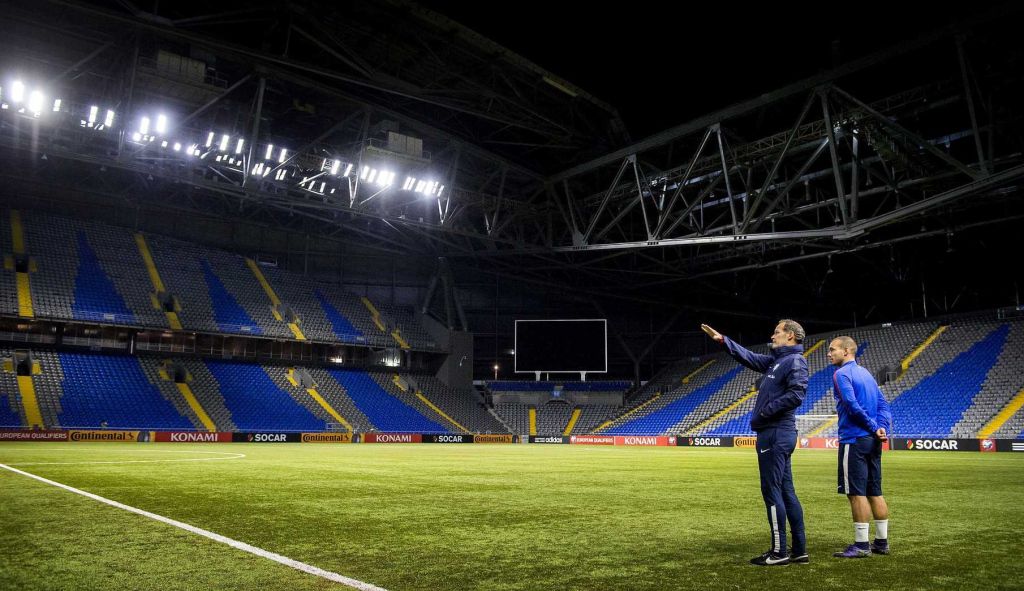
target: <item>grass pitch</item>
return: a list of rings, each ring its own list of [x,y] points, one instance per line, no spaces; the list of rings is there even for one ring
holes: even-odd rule
[[[796,487],[805,509],[812,564],[762,569],[745,563],[770,545],[753,450],[517,445],[106,444],[2,443],[0,463],[215,532],[332,571],[393,590],[527,590],[886,589],[1024,589],[1021,528],[1024,523],[1024,454],[932,453],[895,452],[885,455],[886,496],[890,503],[892,555],[844,562],[829,555],[853,540],[846,498],[835,493],[835,452],[800,450],[794,457]],[[0,469],[0,580],[4,589],[121,588],[200,589],[322,589],[343,587],[171,527]],[[241,459],[165,462],[218,456],[245,453]]]

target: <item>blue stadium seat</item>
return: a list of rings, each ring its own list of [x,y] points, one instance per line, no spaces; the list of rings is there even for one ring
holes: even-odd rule
[[[721,388],[732,380],[744,369],[741,365],[716,378],[707,384],[696,389],[692,392],[658,410],[624,423],[619,426],[603,432],[609,434],[627,435],[638,434],[661,434],[682,420],[701,404],[706,401]]]
[[[205,360],[205,364],[219,384],[221,394],[234,422],[241,431],[273,430],[278,431],[324,431],[327,425],[275,384],[262,366],[243,362]]]
[[[319,302],[326,316],[331,323],[334,333],[341,341],[352,342],[360,342],[365,341],[363,333],[357,328],[328,301],[319,290],[315,290],[315,295]]]
[[[334,369],[327,369],[327,373],[342,385],[359,410],[369,418],[379,431],[394,432],[445,433],[450,430],[426,418],[416,410],[389,394],[365,372]]]
[[[135,316],[129,309],[100,264],[98,257],[89,245],[84,233],[80,231],[77,234],[77,246],[79,262],[77,274],[75,281],[74,298],[72,311],[75,319],[128,324],[135,323]]]
[[[190,420],[180,414],[170,401],[163,397],[154,385],[145,376],[137,358],[128,356],[95,355],[74,353],[60,353],[59,358],[63,374],[60,423],[65,428],[83,427],[94,428],[104,426],[116,429],[151,429],[190,430],[194,428]]]
[[[263,335],[262,330],[231,294],[213,271],[208,261],[201,259],[200,261],[210,297],[215,319],[220,329],[225,332]]]

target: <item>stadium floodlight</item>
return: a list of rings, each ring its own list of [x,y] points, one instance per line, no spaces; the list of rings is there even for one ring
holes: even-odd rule
[[[257,163],[253,168],[251,174],[257,176],[262,175],[264,167],[264,163]]]
[[[280,152],[279,163],[284,163],[286,159],[287,155],[287,150],[283,148],[282,148]]]
[[[58,98],[54,100],[53,107],[53,112],[59,112],[61,107],[62,100]]]
[[[181,144],[177,142],[175,142],[173,146],[173,150],[177,152],[181,150]]]
[[[140,125],[139,132],[144,136],[148,135],[150,123],[150,119],[144,115],[141,119]]]
[[[168,142],[165,140],[161,142],[161,146],[162,148],[166,148],[168,146]]]
[[[422,180],[418,181],[415,187],[415,192],[418,193],[423,193],[426,185],[426,181]]]
[[[214,132],[210,131],[208,135],[207,140],[204,146],[208,148],[212,147],[212,144],[215,136]]]
[[[272,158],[273,144],[268,144],[266,151],[265,158],[267,160],[271,160]]]
[[[31,92],[28,102],[28,110],[36,116],[38,116],[42,110],[45,100],[44,96],[40,91],[36,90]]]
[[[24,92],[25,88],[23,83],[19,80],[15,80],[12,84],[11,89],[11,102],[15,104],[21,102],[24,97]]]
[[[221,140],[219,147],[219,151],[227,151],[230,138],[228,134],[223,134]]]
[[[157,116],[155,129],[155,133],[162,134],[166,132],[167,119],[165,115],[161,114]]]
[[[354,165],[350,162],[347,166],[343,175],[344,177],[348,177],[352,170]]]
[[[95,124],[98,116],[98,106],[91,106],[90,108],[88,120],[88,126],[92,128]]]
[[[275,176],[275,179],[279,181],[284,180],[287,171],[283,169],[279,170],[278,170]]]
[[[108,109],[105,118],[104,122],[104,126],[108,128],[112,127],[114,122],[115,112]]]
[[[444,189],[445,187],[445,185],[441,184],[443,185],[440,185],[437,191],[437,197],[441,197]]]
[[[133,141],[137,142],[141,142],[142,137],[140,133],[139,132],[135,132],[132,136]]]
[[[373,183],[377,175],[377,170],[371,168],[368,177],[365,177],[365,180],[369,183]]]
[[[371,170],[372,169],[368,166],[364,166],[360,177],[362,181],[363,180],[367,180],[369,174]]]
[[[413,177],[408,177],[408,175],[403,185],[403,190],[410,190],[413,185],[416,181]]]
[[[391,171],[384,171],[378,176],[377,185],[384,187],[388,187],[392,185],[395,177],[395,173]]]
[[[340,167],[340,161],[338,160],[334,160],[332,165],[331,168],[331,174],[336,176]]]
[[[320,193],[324,193],[326,188],[326,183],[325,181],[321,183],[320,192]]]
[[[239,138],[236,145],[235,154],[241,154],[243,148],[244,140],[243,138]]]

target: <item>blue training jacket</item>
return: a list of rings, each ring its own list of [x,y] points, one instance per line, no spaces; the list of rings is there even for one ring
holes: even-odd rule
[[[802,355],[804,345],[800,344],[772,349],[772,355],[765,355],[752,352],[724,336],[723,343],[730,355],[741,364],[755,371],[766,374],[761,382],[750,424],[751,428],[756,432],[775,427],[795,429],[795,411],[803,402],[808,382],[808,372],[806,359]]]
[[[889,405],[873,377],[869,371],[852,360],[845,363],[833,374],[833,393],[839,418],[838,431],[841,443],[852,443],[858,438],[874,434],[879,427],[884,427],[888,434],[892,428],[892,417]]]

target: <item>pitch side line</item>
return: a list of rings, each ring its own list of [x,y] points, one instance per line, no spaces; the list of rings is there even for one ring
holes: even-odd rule
[[[5,464],[0,464],[0,468],[10,471],[117,508],[133,513],[176,527],[257,556],[268,559],[300,571],[351,587],[363,591],[388,591],[380,587],[360,581],[295,560],[213,532],[115,501],[17,469]]]

